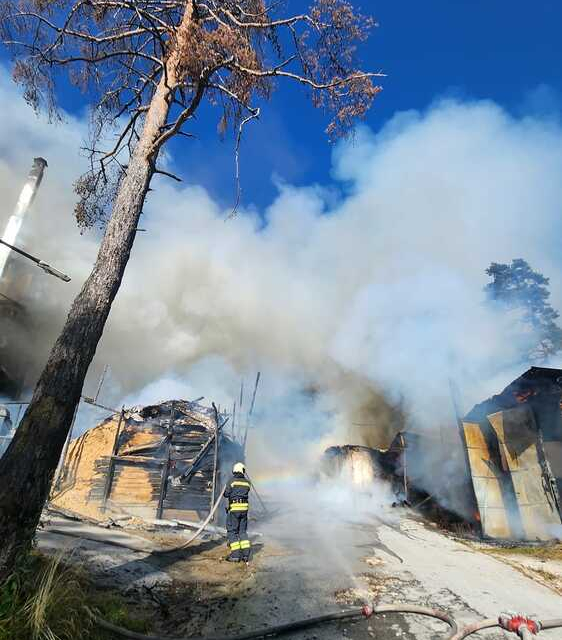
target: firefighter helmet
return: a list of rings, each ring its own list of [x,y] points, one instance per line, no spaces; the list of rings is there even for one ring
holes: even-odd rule
[[[245,472],[245,465],[243,464],[244,463],[238,462],[234,464],[233,469],[233,473],[240,473],[244,474]]]

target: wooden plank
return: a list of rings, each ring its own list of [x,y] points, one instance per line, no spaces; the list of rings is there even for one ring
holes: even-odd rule
[[[214,457],[213,462],[213,470],[212,483],[211,500],[209,508],[210,512],[213,509],[215,502],[216,489],[217,483],[218,461],[219,441],[220,436],[219,429],[219,418],[217,409],[213,401],[212,406],[214,411],[215,419]]]
[[[142,457],[138,456],[112,456],[111,459],[116,464],[128,465],[159,466],[163,465],[166,461],[163,459],[159,459]]]
[[[106,478],[106,484],[104,489],[103,500],[101,508],[101,512],[105,512],[108,498],[109,498],[111,491],[115,467],[113,459],[116,455],[118,450],[121,425],[124,418],[124,407],[122,407],[116,433],[108,470]]]

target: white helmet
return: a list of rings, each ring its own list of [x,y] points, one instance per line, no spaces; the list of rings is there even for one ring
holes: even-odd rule
[[[243,464],[244,463],[238,462],[234,464],[233,469],[233,473],[240,473],[244,474],[245,472],[245,465]]]

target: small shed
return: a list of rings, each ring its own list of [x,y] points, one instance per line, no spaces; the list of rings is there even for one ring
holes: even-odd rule
[[[226,435],[225,428],[230,417],[195,401],[172,400],[158,404],[128,409],[110,417],[71,443],[56,484],[51,503],[55,506],[98,520],[117,515],[128,515],[146,519],[200,521],[208,515],[234,462],[243,458],[242,446]]]

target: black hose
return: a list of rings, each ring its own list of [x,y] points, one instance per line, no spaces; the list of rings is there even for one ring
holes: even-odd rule
[[[192,638],[188,640],[250,640],[278,635],[318,625],[329,621],[359,619],[363,617],[369,617],[373,614],[396,613],[409,613],[422,615],[439,619],[451,627],[450,637],[457,633],[458,626],[455,620],[447,613],[439,610],[413,605],[401,604],[399,605],[382,605],[372,608],[368,607],[349,609],[261,629],[228,636],[208,636],[204,638]],[[184,638],[176,638],[142,634],[125,629],[112,624],[98,616],[88,609],[89,613],[97,625],[122,637],[132,640],[187,640]]]
[[[273,636],[317,625],[328,621],[350,619],[358,619],[365,616],[361,609],[357,609],[345,610],[324,615],[265,628],[260,630],[250,631],[235,635],[223,636],[207,636],[204,638],[176,638],[168,636],[145,635],[122,628],[112,624],[87,609],[96,624],[101,627],[124,638],[135,640],[250,640],[269,636]]]
[[[188,640],[251,640],[284,634],[290,632],[303,629],[330,621],[359,619],[363,617],[368,618],[372,615],[391,613],[411,613],[439,619],[450,626],[450,631],[444,640],[462,640],[479,631],[500,626],[497,619],[489,619],[473,623],[459,629],[457,622],[449,613],[436,609],[414,605],[402,604],[391,604],[372,607],[366,606],[360,609],[354,608],[265,628],[233,635],[223,636],[211,636],[195,638],[192,637]],[[189,639],[166,636],[146,635],[125,629],[109,622],[92,612],[89,608],[85,607],[95,624],[123,638],[134,640],[187,640]],[[562,619],[553,619],[541,622],[541,629],[550,629],[562,627]]]
[[[192,536],[186,542],[179,546],[171,548],[153,550],[152,555],[162,555],[175,553],[185,549],[195,540],[196,540],[210,522],[218,508],[226,490],[226,485],[224,485],[207,518]]]

